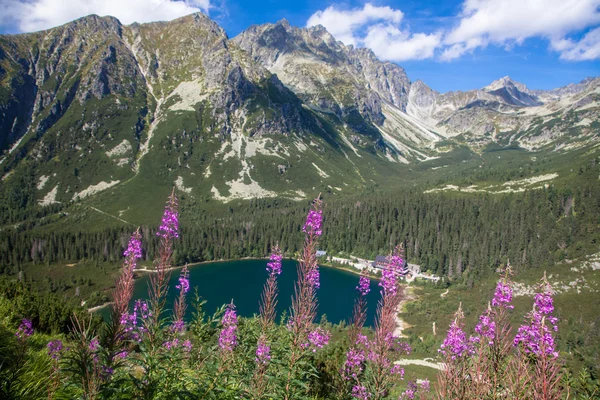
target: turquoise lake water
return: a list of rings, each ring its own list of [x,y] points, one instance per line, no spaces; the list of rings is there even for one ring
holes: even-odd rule
[[[248,317],[258,312],[258,305],[263,285],[267,277],[266,266],[267,260],[240,260],[235,261],[208,263],[190,267],[190,301],[196,288],[206,301],[205,309],[210,315],[219,307],[233,300],[237,308],[239,315]],[[359,276],[346,271],[325,267],[320,267],[321,286],[318,292],[318,322],[324,313],[328,321],[336,323],[344,320],[347,322],[351,319],[354,299]],[[278,319],[284,309],[289,312],[294,282],[297,276],[295,260],[283,260],[282,272],[278,280],[279,286]],[[367,295],[368,305],[367,325],[372,326],[379,293],[377,281],[371,281],[371,292]],[[133,299],[148,298],[148,275],[146,274],[136,281]],[[180,270],[173,270],[171,276],[167,306],[169,310],[177,293],[176,287]],[[192,307],[188,306],[187,319],[191,318]],[[102,314],[108,313],[108,309],[104,309]]]

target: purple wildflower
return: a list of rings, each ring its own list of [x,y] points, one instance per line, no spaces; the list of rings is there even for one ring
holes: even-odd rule
[[[174,193],[169,196],[161,222],[157,236],[160,236],[166,239],[178,238],[178,229],[179,227],[177,205],[177,199]]]
[[[222,322],[223,328],[220,334],[219,341],[219,345],[222,350],[232,352],[237,344],[237,338],[236,334],[237,326],[237,316],[234,305],[230,304],[227,309],[224,315]]]
[[[512,309],[515,307],[509,304],[512,302],[513,292],[512,288],[508,282],[499,281],[496,288],[491,304],[495,306],[503,307],[508,309]]]
[[[128,356],[129,352],[125,350],[123,350],[116,354],[116,356],[117,358],[124,359]]]
[[[321,348],[329,343],[330,338],[331,334],[320,327],[317,327],[316,329],[308,334],[308,340],[311,346],[313,347],[312,351],[315,352],[317,348]]]
[[[140,235],[137,230],[131,237],[127,248],[124,253],[125,258],[131,258],[134,262],[142,257],[142,252]],[[131,269],[135,269],[135,265],[133,265]]]
[[[21,324],[19,326],[15,335],[19,340],[22,340],[32,335],[33,333],[32,321],[25,318],[21,320]]]
[[[342,375],[346,380],[350,380],[352,378],[357,378],[359,374],[363,371],[363,367],[365,360],[365,352],[360,349],[351,348],[346,355],[346,360],[343,367],[342,371]]]
[[[558,330],[557,322],[559,320],[551,314],[554,308],[549,284],[545,280],[545,286],[542,293],[537,293],[535,296],[534,308],[528,315],[529,322],[519,327],[517,334],[513,342],[515,346],[522,345],[527,353],[540,356],[543,352],[554,357],[558,356],[554,337],[546,322],[550,323],[554,331]]]
[[[359,283],[357,287],[356,288],[360,293],[362,296],[366,296],[370,291],[370,280],[367,276],[361,275],[359,279]]]
[[[357,345],[361,345],[368,348],[369,346],[369,340],[367,336],[359,333],[357,337],[356,342]]]
[[[548,291],[544,293],[539,293],[535,294],[535,301],[536,309],[541,313],[545,315],[549,315],[554,311],[553,300],[551,295]]]
[[[308,272],[307,276],[307,280],[313,287],[317,289],[320,288],[320,278],[319,269],[316,265]]]
[[[371,396],[366,387],[364,386],[359,385],[355,385],[352,389],[351,395],[354,399],[361,400],[368,400]]]
[[[430,390],[430,381],[426,379],[420,382],[421,391],[422,390],[426,392],[429,392]]]
[[[397,292],[397,276],[394,270],[388,269],[384,269],[382,273],[382,277],[378,285],[382,288],[383,293],[386,294],[395,295]]]
[[[145,301],[141,300],[136,300],[135,304],[134,305],[134,312],[140,312],[140,315],[142,319],[147,319],[152,316],[152,314],[147,303]]]
[[[47,344],[47,348],[48,354],[52,359],[57,360],[59,359],[61,351],[63,350],[63,344],[61,340],[54,340],[52,341],[51,341]]]
[[[182,346],[187,353],[190,353],[192,350],[193,346],[190,340],[188,339],[189,340],[185,340],[182,344]]]
[[[258,364],[266,365],[268,363],[267,362],[271,360],[270,351],[270,346],[266,345],[262,340],[258,342],[258,346],[256,351],[256,355],[255,362]]]
[[[450,356],[452,361],[469,354],[473,354],[474,350],[472,344],[468,341],[464,332],[458,323],[456,318],[451,324],[450,328],[446,337],[438,352]]]
[[[400,375],[401,379],[405,378],[404,377],[405,372],[403,368],[399,365],[395,365],[391,368],[390,373],[393,375]]]
[[[185,329],[185,322],[182,320],[174,320],[171,326],[171,331],[175,333],[178,332],[183,332]]]
[[[305,224],[302,231],[308,234],[313,234],[316,236],[322,236],[322,221],[323,217],[322,214],[322,210],[314,211],[316,210],[310,210],[307,217]]]
[[[270,261],[271,262],[267,263],[267,267],[266,270],[268,271],[270,275],[280,275],[281,273],[282,263],[281,264],[282,259],[281,250],[277,247],[276,246],[270,256]]]
[[[90,351],[94,352],[95,351],[98,349],[99,345],[99,341],[95,338],[91,340],[88,346]]]
[[[400,255],[399,254],[397,249],[389,259],[389,268],[394,271],[397,272],[402,272],[403,267],[404,265],[404,261]]]
[[[179,284],[175,286],[176,288],[181,290],[184,294],[188,292],[190,287],[189,280],[189,273],[186,265],[182,270],[181,274],[179,278]]]
[[[409,381],[407,385],[407,389],[403,392],[400,398],[401,399],[414,399],[418,391],[418,384],[413,381]]]
[[[179,343],[179,339],[176,338],[172,341],[168,341],[164,343],[163,342],[164,347],[168,350],[171,350],[178,347]]]
[[[493,312],[489,309],[483,314],[479,318],[479,322],[475,328],[476,333],[482,338],[487,338],[489,345],[493,345],[496,333],[496,324],[493,318]]]

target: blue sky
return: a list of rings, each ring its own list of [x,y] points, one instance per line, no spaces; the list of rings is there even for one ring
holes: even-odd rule
[[[466,90],[482,87],[503,76],[508,75],[534,89],[550,89],[600,74],[600,0],[438,0],[426,2],[415,0],[397,1],[393,0],[324,2],[315,0],[285,1],[275,0],[70,0],[0,0],[0,33],[27,32],[52,27],[91,13],[116,16],[124,23],[171,19],[197,11],[203,11],[218,22],[232,38],[250,25],[277,21],[285,17],[295,26],[323,25],[338,39],[347,44],[371,48],[380,58],[395,62],[405,68],[411,80],[420,79],[437,91]]]

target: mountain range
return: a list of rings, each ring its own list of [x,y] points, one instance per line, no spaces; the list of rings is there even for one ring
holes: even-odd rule
[[[200,12],[169,22],[123,25],[115,18],[92,15],[46,31],[0,37],[0,195],[15,208],[76,201],[104,192],[121,205],[174,186],[183,194],[197,199],[225,201],[263,197],[309,198],[319,190],[339,194],[400,182],[406,174],[476,159],[492,149],[517,149],[524,154],[556,153],[599,148],[600,78],[592,78],[554,90],[532,90],[506,76],[479,90],[439,93],[420,81],[411,81],[401,66],[379,60],[370,49],[343,45],[322,27],[293,28],[286,20],[250,27],[231,40],[219,25]],[[118,214],[126,217],[127,209]]]

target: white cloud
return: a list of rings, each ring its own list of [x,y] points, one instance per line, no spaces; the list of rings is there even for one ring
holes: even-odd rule
[[[369,28],[366,36],[364,39],[364,44],[373,50],[375,54],[384,59],[396,61],[414,59],[424,59],[434,57],[434,51],[440,44],[441,38],[441,34],[431,34],[417,33],[410,35],[406,32],[404,32],[392,25],[379,24]]]
[[[560,58],[565,60],[576,61],[600,59],[600,27],[594,29],[589,32],[578,42],[576,42],[570,39],[563,39],[552,41],[552,48],[560,52],[561,52]]]
[[[124,24],[162,20],[170,20],[199,11],[209,12],[210,0],[187,0],[183,1],[163,0],[32,0],[28,1],[10,0],[0,0],[0,22],[2,26],[11,25],[16,26],[21,32],[28,32],[51,28],[89,14],[97,14],[102,16],[109,15],[116,17]]]
[[[407,30],[403,30],[399,27],[404,15],[401,10],[391,8],[387,6],[380,7],[367,3],[364,7],[350,10],[339,9],[335,6],[331,6],[324,10],[317,11],[307,20],[307,27],[318,25],[322,25],[337,39],[348,45],[363,46],[371,48],[377,56],[385,60],[400,61],[411,59],[420,59],[433,57],[435,48],[439,46],[441,38],[440,34],[428,34],[420,33],[412,34]]]
[[[555,44],[565,40],[566,35],[577,32],[600,23],[600,0],[464,0],[460,21],[456,27],[446,34],[444,41],[445,49],[440,58],[449,60],[490,44],[508,47],[520,44],[527,38],[536,37],[546,38]],[[576,51],[575,54],[586,53],[585,47],[593,51],[594,44],[589,42],[598,39],[598,34],[588,37],[588,43],[582,43],[585,48]],[[575,49],[578,44],[571,42],[568,49]],[[558,50],[559,46],[554,44],[550,47]],[[566,59],[577,59],[562,55]]]
[[[440,60],[449,61],[490,45],[500,46],[509,51],[512,47],[522,44],[526,39],[535,37],[546,39],[550,42],[550,49],[559,52],[562,60],[587,60],[600,59],[600,0],[463,0],[461,13],[455,17],[456,26],[433,33],[411,33],[405,26],[402,10],[368,4],[363,7],[347,10],[334,5],[313,14],[307,22],[307,26],[322,25],[337,39],[347,44],[370,47],[380,59],[395,61],[432,58],[437,56]],[[572,40],[572,35],[580,35],[589,30],[580,40]]]

